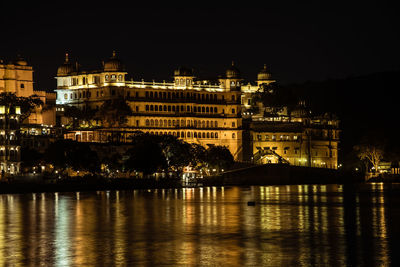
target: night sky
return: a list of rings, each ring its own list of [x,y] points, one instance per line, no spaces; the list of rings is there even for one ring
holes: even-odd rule
[[[50,90],[55,88],[55,76],[58,65],[63,63],[65,51],[69,53],[71,59],[76,60],[85,68],[99,68],[102,60],[107,60],[114,49],[125,64],[130,75],[136,80],[170,80],[174,69],[180,65],[194,68],[196,76],[203,78],[214,78],[223,73],[233,60],[246,79],[254,80],[258,71],[266,63],[274,77],[282,83],[288,83],[332,79],[384,71],[399,70],[400,50],[397,9],[383,1],[355,4],[342,4],[322,5],[314,3],[294,3],[287,1],[276,1],[281,4],[242,6],[208,7],[191,5],[186,8],[160,7],[127,7],[126,3],[112,2],[88,4],[65,2],[64,6],[50,6],[36,2],[28,6],[23,4],[1,5],[0,59],[14,59],[17,54],[21,54],[34,66],[36,89]]]

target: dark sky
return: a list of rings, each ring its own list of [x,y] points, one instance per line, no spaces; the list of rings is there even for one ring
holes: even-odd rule
[[[344,77],[400,69],[399,62],[400,58],[399,17],[394,6],[383,1],[340,4],[335,1],[333,5],[311,3],[311,1],[279,1],[278,5],[260,6],[255,4],[239,6],[227,5],[223,7],[190,6],[179,9],[170,7],[129,7],[117,1],[88,4],[68,2],[63,5],[51,6],[34,1],[29,7],[25,4],[1,5],[0,58],[13,59],[18,53],[24,56],[35,68],[36,89],[54,90],[55,84],[54,78],[58,65],[63,63],[65,51],[69,53],[71,58],[78,61],[83,67],[96,68],[116,50],[120,58],[126,65],[129,73],[134,79],[157,80],[170,79],[175,68],[180,65],[194,68],[198,77],[215,77],[223,73],[233,60],[246,79],[254,80],[259,69],[265,64],[270,67],[274,77],[283,83],[299,82]],[[189,2],[196,5],[202,2]]]

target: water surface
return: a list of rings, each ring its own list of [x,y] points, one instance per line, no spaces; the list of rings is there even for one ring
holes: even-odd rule
[[[396,185],[371,184],[362,186],[316,185],[236,187],[214,187],[179,189],[83,192],[79,193],[60,193],[0,195],[0,266],[152,266],[156,265],[179,266],[325,266],[357,266],[386,265],[399,266],[399,250],[395,249],[400,243],[400,188]],[[247,206],[248,201],[256,201],[256,206]]]

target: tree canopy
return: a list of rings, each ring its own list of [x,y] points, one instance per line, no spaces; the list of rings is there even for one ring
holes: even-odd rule
[[[114,99],[105,101],[101,106],[97,114],[97,117],[101,119],[105,125],[106,126],[110,127],[123,125],[127,123],[127,117],[131,115],[133,113],[131,108],[127,102],[123,99],[121,98],[117,98],[119,99]]]
[[[100,162],[96,152],[93,151],[87,143],[76,142],[68,139],[62,139],[50,144],[46,151],[45,156],[46,161],[54,165],[56,169],[64,170],[67,168],[71,168],[76,171],[81,170],[88,171],[92,173],[97,173],[100,169]]]
[[[2,92],[4,93],[0,93],[0,105],[9,106],[7,107],[15,106],[19,106],[21,109],[21,121],[23,121],[30,116],[33,111],[44,104],[42,100],[36,95],[33,95],[29,97],[19,97],[14,93],[6,92]]]

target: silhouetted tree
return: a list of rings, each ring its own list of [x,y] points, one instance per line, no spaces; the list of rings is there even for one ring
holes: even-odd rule
[[[217,172],[219,172],[223,169],[227,169],[233,165],[234,161],[234,159],[231,153],[227,147],[223,146],[213,146],[209,148],[208,148],[206,152],[206,163],[209,169],[216,169]]]
[[[133,113],[131,108],[124,99],[120,98],[116,99],[114,99],[105,101],[101,106],[97,114],[97,117],[101,119],[105,125],[105,126],[112,127],[117,125],[120,126],[126,124],[127,120],[127,117],[131,115]]]
[[[158,139],[155,135],[143,134],[137,134],[132,140],[132,147],[126,152],[126,156],[129,158],[125,161],[125,165],[128,170],[134,171],[143,172],[144,175],[148,175],[165,168],[167,166],[165,157],[164,156]]]
[[[41,106],[43,106],[43,101],[36,95],[35,95],[28,97],[17,97],[15,93],[5,92],[1,93],[0,94],[0,105],[3,105],[9,108],[12,107],[19,106],[21,109],[21,113],[20,118],[21,122],[28,118],[35,109]]]
[[[81,109],[77,107],[73,106],[65,106],[64,109],[64,116],[70,118],[71,120],[71,124],[67,127],[76,128],[80,127],[83,121],[87,122],[89,126],[92,126],[92,120],[95,119],[96,110],[89,108],[91,107],[86,107],[85,109]]]
[[[80,170],[87,171],[94,173],[98,172],[100,169],[100,162],[96,152],[90,149],[90,147],[87,143],[83,143],[77,142],[70,140],[59,140],[49,145],[49,146],[45,153],[45,158],[46,162],[53,164],[56,169],[63,171],[68,168],[72,168],[76,171]]]
[[[44,155],[36,150],[35,149],[23,148],[21,150],[21,162],[22,168],[26,168],[31,169],[34,167],[38,166],[44,159]]]

